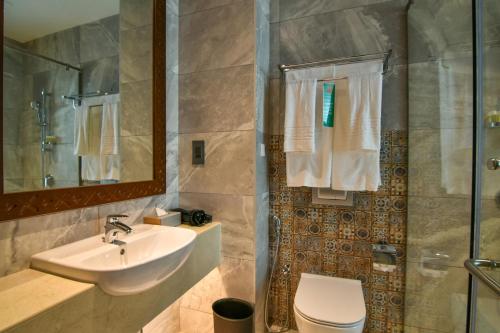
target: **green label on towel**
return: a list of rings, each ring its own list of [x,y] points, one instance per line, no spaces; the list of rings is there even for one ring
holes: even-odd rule
[[[323,127],[334,127],[334,115],[335,93],[335,84],[332,82],[324,82],[323,85]]]

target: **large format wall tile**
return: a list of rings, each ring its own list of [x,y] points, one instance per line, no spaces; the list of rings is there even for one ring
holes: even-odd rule
[[[120,71],[119,64],[121,59],[117,56],[110,56],[112,57],[102,58],[81,64],[82,72],[82,86],[81,88],[83,93],[93,93],[97,91],[104,91],[117,93],[119,90],[119,83]]]
[[[152,80],[124,83],[120,85],[121,98],[120,103],[120,112],[121,110],[120,124],[121,136],[142,135],[151,135],[153,126],[153,113]]]
[[[443,271],[441,276],[434,276],[427,274],[415,263],[407,263],[407,270],[406,292],[405,313],[405,325],[421,328],[423,332],[431,332],[431,330],[435,330],[439,332],[465,332],[468,282],[468,272],[463,268],[457,268],[449,267]]]
[[[179,183],[181,192],[216,193],[227,194],[254,195],[255,189],[255,168],[254,164],[255,156],[255,133],[251,131],[236,131],[232,132],[225,132],[194,134],[181,134],[180,139],[179,148],[182,153],[179,157],[180,176]],[[205,164],[202,166],[192,166],[191,150],[191,145],[194,140],[205,140]]]
[[[251,260],[246,260],[223,257],[222,263],[187,292],[184,295],[181,300],[181,316],[184,309],[189,309],[199,311],[210,314],[212,314],[212,306],[213,302],[221,298],[228,297],[240,298],[253,303],[255,299],[255,289],[254,285],[255,269],[255,261]],[[181,323],[181,329],[184,330]]]
[[[121,31],[153,24],[153,0],[120,0],[120,29]]]
[[[254,20],[254,13],[252,1],[243,0],[227,6],[220,7],[194,14],[181,17],[180,28],[180,37],[182,41],[180,47],[180,57],[182,61],[180,65],[180,73],[185,73],[241,65],[252,64],[254,60],[255,39],[253,30]]]
[[[153,75],[153,57],[152,53],[153,45],[153,28],[151,24],[143,27],[121,31],[120,40],[120,82],[124,83],[151,79]]]
[[[448,260],[438,261],[442,264],[451,266],[462,267],[464,260],[469,257],[469,247],[468,242],[463,241],[469,239],[470,225],[470,200],[465,198],[458,198],[412,197],[408,205],[408,219],[412,222],[408,224],[408,237],[407,255],[408,261],[415,262],[419,262],[428,257],[436,257],[437,254],[450,256]]]
[[[255,221],[255,205],[253,196],[228,195],[220,194],[188,193],[180,193],[180,206],[185,209],[203,209],[209,214],[213,216],[213,220],[222,223],[222,256],[243,259],[254,259]]]
[[[152,147],[153,143],[153,138],[151,134],[147,136],[132,136],[122,137],[120,142],[121,156],[120,154],[121,166],[120,165],[121,172],[121,182],[146,181],[153,179],[153,151]]]
[[[249,65],[210,71],[180,75],[180,92],[179,101],[181,106],[179,114],[179,133],[195,133],[240,130],[250,130],[254,128],[255,112],[252,112],[255,104],[254,90],[251,84],[253,82],[254,70],[253,65]]]
[[[120,41],[119,26],[119,16],[115,15],[102,19],[98,21],[86,24],[79,27],[80,33],[80,62],[87,62],[102,58],[118,55],[118,50]]]
[[[391,64],[406,64],[406,21],[405,6],[399,1],[392,1],[375,5],[318,15],[284,22],[280,22],[280,43],[281,63],[299,63],[344,57],[385,52],[392,48],[393,52]]]
[[[180,0],[180,15],[186,15],[198,11],[205,10],[226,5],[230,5],[237,0]]]
[[[2,254],[0,261],[0,276],[12,273],[29,267],[31,255],[88,237],[95,235],[99,232],[97,222],[97,207],[74,210],[52,215],[38,216],[26,219],[16,220],[0,223],[0,247]]]
[[[335,11],[352,8],[365,6],[389,1],[391,0],[338,0],[334,1],[328,0],[310,0],[306,1],[300,0],[279,0],[279,10],[280,20],[283,21],[291,19],[321,14],[332,11]]]
[[[445,56],[447,52],[462,48],[460,45],[472,47],[472,36],[471,27],[473,26],[472,17],[472,10],[470,1],[466,0],[445,1],[424,0],[420,1],[416,1],[411,5],[408,17],[408,37],[411,42],[408,46],[409,56],[409,63],[413,63],[425,61]],[[456,20],[455,17],[460,17],[460,20]]]

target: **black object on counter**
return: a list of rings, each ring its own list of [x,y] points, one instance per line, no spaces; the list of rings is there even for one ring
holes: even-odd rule
[[[176,208],[178,209],[172,209],[172,211],[180,212],[181,214],[181,219],[182,223],[191,225],[192,226],[201,226],[207,223],[212,222],[212,216],[206,213],[202,210],[187,210],[180,208]]]

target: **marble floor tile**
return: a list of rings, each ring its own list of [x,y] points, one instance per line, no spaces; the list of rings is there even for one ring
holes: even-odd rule
[[[182,333],[214,333],[213,321],[213,315],[207,313],[186,308],[181,308],[180,315],[180,325]]]

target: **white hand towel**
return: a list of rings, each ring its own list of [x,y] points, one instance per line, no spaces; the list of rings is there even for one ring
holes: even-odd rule
[[[316,105],[316,92],[318,80],[333,77],[333,66],[324,67],[298,70],[293,70],[286,73],[286,101],[285,118],[284,141],[284,152],[315,152],[315,137],[316,127],[315,123]]]
[[[89,98],[84,101],[89,111],[89,122],[88,127],[89,131],[89,148],[88,153],[82,156],[82,180],[98,181],[119,180],[120,176],[119,134],[119,95],[109,95]]]
[[[380,152],[382,85],[382,63],[377,61],[357,64],[340,65],[336,67],[336,77],[344,77],[348,79],[336,81],[335,122],[333,138],[333,147],[331,188],[336,190],[351,191],[376,191],[381,183],[380,174],[379,156]]]
[[[119,138],[120,134],[119,121],[119,111],[118,113],[119,105],[119,95],[111,95],[105,97],[102,110],[102,118],[101,141],[101,155],[115,155],[119,154]]]
[[[286,152],[287,187],[298,187],[302,186],[313,187],[330,187],[331,181],[331,166],[333,138],[333,127],[323,127],[322,122],[323,122],[322,107],[323,92],[322,85],[318,84],[316,90],[316,101],[315,124],[316,131],[315,134],[315,144],[317,148],[314,152]]]
[[[89,131],[88,127],[89,117],[89,112],[88,105],[82,101],[81,105],[74,104],[74,147],[73,151],[74,155],[82,156],[88,154],[89,148]]]

